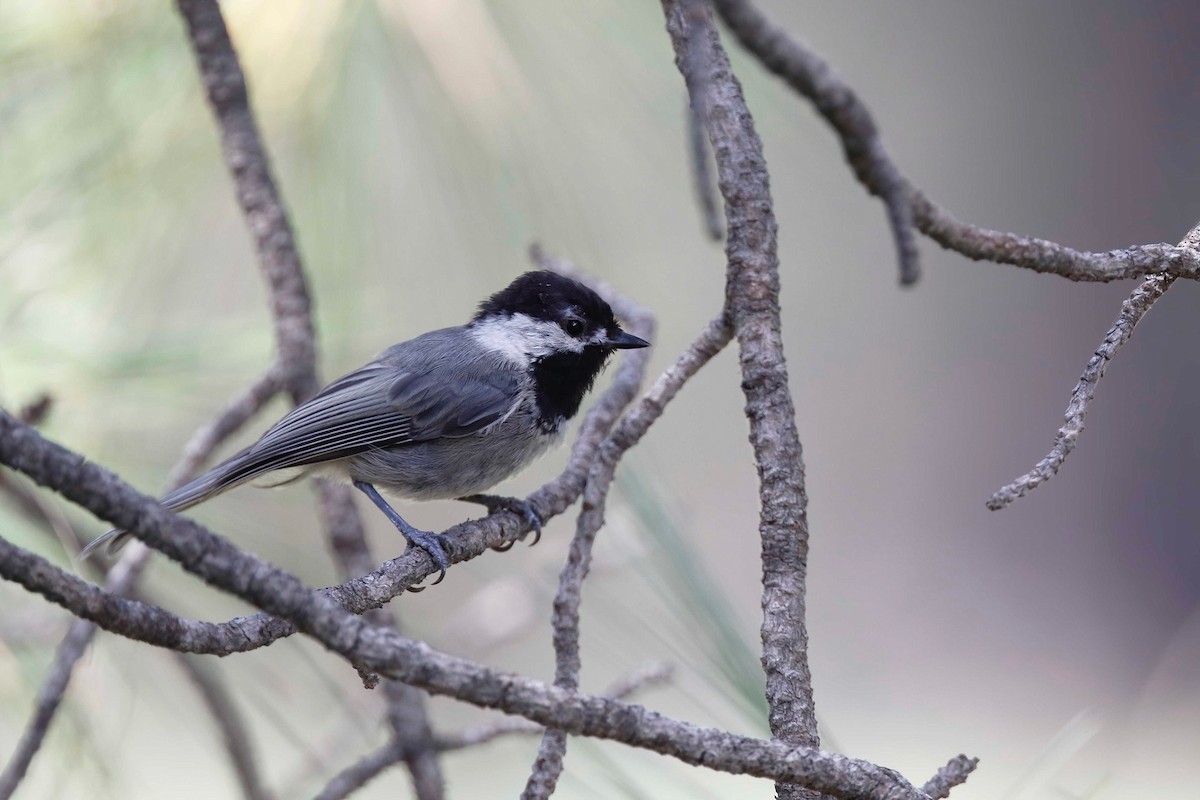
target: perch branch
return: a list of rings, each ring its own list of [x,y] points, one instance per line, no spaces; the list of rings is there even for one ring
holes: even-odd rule
[[[53,443],[0,410],[0,461],[149,544],[209,583],[288,621],[342,657],[395,680],[484,707],[499,709],[569,733],[605,738],[668,755],[688,763],[737,774],[748,774],[842,796],[881,800],[925,800],[923,795],[894,772],[866,762],[779,741],[764,741],[699,727],[617,701],[566,690],[450,656],[356,617],[320,592],[309,590],[295,577],[239,549],[192,521],[178,516],[120,481],[114,474]]]

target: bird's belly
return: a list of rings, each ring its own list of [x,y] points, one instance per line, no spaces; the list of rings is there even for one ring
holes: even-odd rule
[[[483,492],[522,469],[539,456],[562,441],[562,428],[550,434],[506,431],[502,426],[487,434],[437,440],[366,452],[348,458],[343,465],[352,479],[364,481],[398,497],[417,500],[447,499]]]

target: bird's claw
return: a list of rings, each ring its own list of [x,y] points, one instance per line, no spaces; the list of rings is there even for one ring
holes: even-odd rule
[[[491,514],[501,511],[508,511],[523,517],[535,535],[529,546],[536,545],[540,540],[544,522],[531,503],[522,499],[511,497],[481,494],[477,494],[459,498],[464,501],[484,505]],[[498,545],[491,548],[499,552],[510,550],[514,542],[510,541],[502,545]]]
[[[439,576],[431,585],[436,585],[442,581],[450,564],[450,561],[445,549],[445,535],[414,529],[404,533],[408,543],[407,551],[415,547],[424,551],[439,569]],[[418,589],[410,588],[410,591],[423,591],[424,587]]]

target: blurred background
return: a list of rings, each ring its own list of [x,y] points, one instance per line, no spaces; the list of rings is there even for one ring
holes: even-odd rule
[[[919,783],[959,751],[983,760],[957,798],[1196,798],[1190,767],[1200,747],[1200,520],[1196,286],[1182,282],[1163,300],[1111,366],[1076,452],[1056,479],[1004,512],[986,512],[983,501],[1048,450],[1074,382],[1134,284],[1083,285],[950,255],[923,239],[924,279],[902,292],[882,207],[854,181],[833,135],[806,105],[726,40],[765,144],[780,225],[785,337],[811,496],[810,655],[825,746],[898,769]],[[469,318],[475,303],[525,269],[533,240],[615,285],[659,314],[652,372],[666,367],[720,307],[724,268],[722,247],[704,238],[687,165],[684,94],[656,3],[624,0],[389,0],[310,3],[228,0],[223,4],[312,281],[326,379],[355,367],[392,342]],[[174,5],[107,0],[5,0],[0,6],[0,403],[11,410],[47,391],[56,400],[46,433],[155,493],[189,434],[270,362],[273,342],[261,281]],[[868,102],[902,171],[963,219],[1095,250],[1179,239],[1200,217],[1196,186],[1200,5],[1146,1],[850,3],[776,1],[762,8],[825,56]],[[758,654],[759,590],[756,483],[732,351],[697,377],[626,461],[585,593],[583,687],[594,692],[651,659],[677,663],[675,682],[638,698],[670,715],[754,735],[766,735]],[[18,798],[237,797],[237,787],[210,719],[171,655],[102,633],[77,672],[63,709]],[[281,797],[303,797],[386,738],[381,697],[364,691],[353,669],[296,637],[250,654],[212,661],[247,714],[269,786]],[[552,521],[541,543],[456,566],[438,588],[394,602],[408,632],[448,652],[551,680],[550,601],[573,525],[567,516]],[[770,798],[770,783],[706,772],[612,743],[572,740],[558,798]],[[227,494],[193,513],[206,524],[318,586],[337,580],[305,486]],[[68,616],[9,583],[0,585],[0,758],[12,753]],[[515,797],[530,766],[537,739],[510,738],[444,759],[452,797]],[[160,557],[144,579],[147,595],[189,618],[224,619],[248,609],[184,576]],[[65,551],[0,497],[1,535],[68,567]],[[407,511],[416,525],[441,529],[478,510],[439,502]],[[436,727],[446,731],[489,715],[441,697],[430,704]],[[500,488],[523,495],[559,470],[565,449]],[[394,768],[358,796],[407,797],[407,773]],[[378,558],[400,552],[395,530],[367,511]],[[98,535],[105,527],[45,492],[43,503]],[[255,436],[286,409],[280,399],[227,452]]]

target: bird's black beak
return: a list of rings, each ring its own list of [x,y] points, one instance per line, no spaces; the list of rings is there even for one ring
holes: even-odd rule
[[[607,345],[614,349],[633,349],[651,346],[649,342],[639,337],[623,331],[618,331],[616,335],[612,335],[608,338]]]

